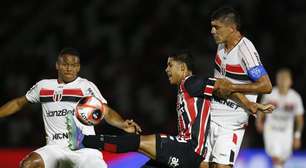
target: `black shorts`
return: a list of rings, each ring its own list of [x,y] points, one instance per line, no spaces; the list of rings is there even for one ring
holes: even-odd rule
[[[164,135],[160,134],[156,134],[156,160],[161,163],[173,168],[199,168],[200,164],[203,159],[203,158],[198,155],[198,154],[194,152],[194,149],[190,141],[185,142],[187,141],[181,142],[183,141],[178,141],[175,136]]]

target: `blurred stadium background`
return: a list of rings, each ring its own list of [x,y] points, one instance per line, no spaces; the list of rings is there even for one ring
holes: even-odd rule
[[[26,1],[16,0],[12,1],[2,0],[0,9],[0,60],[1,74],[0,91],[0,105],[17,96],[24,95],[28,89],[40,79],[56,77],[55,64],[57,54],[62,47],[74,47],[79,49],[81,53],[81,76],[93,81],[99,88],[109,104],[126,117],[133,118],[142,126],[145,133],[163,132],[168,133],[176,133],[175,89],[169,85],[164,71],[167,53],[177,49],[190,49],[196,60],[197,74],[207,77],[212,75],[213,69],[213,63],[216,47],[210,34],[210,21],[209,16],[211,11],[223,5],[230,5],[234,7],[241,13],[242,21],[242,30],[247,37],[251,39],[259,52],[262,61],[269,73],[273,82],[276,69],[283,67],[288,67],[294,72],[294,88],[303,96],[305,106],[306,94],[305,82],[306,76],[305,60],[306,46],[306,1],[294,0],[273,1],[269,0],[254,0],[250,1],[238,0],[212,0],[204,1],[200,0],[186,1],[179,0],[153,1],[129,0],[91,0],[87,1],[75,0],[48,0],[42,1],[34,0]],[[44,145],[44,129],[39,105],[32,105],[12,116],[0,119],[0,127],[1,131],[0,146],[3,150],[20,149],[33,149]],[[243,150],[263,149],[262,136],[256,132],[254,125],[254,119],[250,117],[250,121],[243,144]],[[121,132],[101,123],[96,132],[121,134]],[[302,152],[306,150],[306,136],[304,128]],[[296,155],[306,157],[305,153],[300,153]],[[246,154],[245,158],[256,156]]]

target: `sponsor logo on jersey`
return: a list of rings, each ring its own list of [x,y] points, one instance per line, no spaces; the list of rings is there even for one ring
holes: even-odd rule
[[[237,110],[240,106],[236,103],[235,102],[223,99],[214,98],[214,101],[219,102],[221,104],[223,104],[233,109]]]
[[[68,139],[68,133],[57,133],[52,135],[52,140],[59,140],[64,139]]]
[[[63,93],[63,91],[61,90],[56,90],[58,91],[54,91],[53,97],[53,101],[56,102],[57,102],[61,101]]]
[[[73,110],[61,109],[63,110],[49,111],[46,112],[47,116],[48,117],[61,116],[65,116],[69,113],[75,114],[74,113],[74,108]]]

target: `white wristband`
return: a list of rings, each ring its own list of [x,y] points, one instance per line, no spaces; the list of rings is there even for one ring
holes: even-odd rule
[[[295,131],[294,134],[294,138],[296,138],[300,139],[301,137],[301,132],[299,131]]]

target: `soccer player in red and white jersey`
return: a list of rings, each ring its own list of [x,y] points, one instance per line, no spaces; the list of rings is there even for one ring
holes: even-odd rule
[[[178,118],[178,135],[174,136],[162,134],[125,136],[110,136],[106,135],[84,136],[79,136],[76,128],[69,130],[70,136],[70,147],[73,149],[79,149],[81,145],[88,147],[102,149],[112,152],[118,152],[139,151],[145,154],[151,158],[170,167],[186,168],[187,167],[200,167],[206,153],[205,144],[207,133],[209,126],[210,106],[211,98],[213,93],[214,87],[218,82],[210,78],[205,80],[197,76],[192,73],[193,68],[191,54],[188,52],[184,51],[172,54],[168,57],[166,72],[168,76],[171,85],[176,85],[178,89],[177,98],[177,103],[176,107]],[[270,112],[273,110],[273,106],[267,104],[266,106],[251,102],[240,93],[236,93],[230,96],[255,113],[259,110]],[[68,120],[68,125],[73,125],[74,120]]]
[[[86,148],[76,151],[71,151],[68,146],[68,133],[66,123],[66,115],[70,113],[74,114],[76,105],[79,99],[86,96],[94,96],[100,99],[104,104],[104,119],[110,124],[126,131],[127,132],[135,132],[135,129],[140,130],[137,124],[130,120],[123,120],[118,113],[110,108],[98,89],[92,82],[78,76],[80,69],[80,60],[78,50],[71,48],[67,48],[60,51],[56,64],[56,68],[58,72],[58,79],[47,79],[37,82],[25,95],[12,100],[0,107],[0,117],[4,117],[15,113],[21,109],[26,105],[30,103],[40,103],[42,107],[42,113],[46,134],[46,146],[39,148],[31,153],[21,162],[20,167],[25,168],[42,168],[69,167],[90,167],[95,168],[108,167],[104,161],[100,151],[93,149]],[[80,130],[87,135],[94,135],[95,133],[92,126],[86,126],[82,125]]]
[[[243,36],[240,31],[240,19],[238,14],[234,9],[227,7],[223,7],[214,11],[211,17],[211,33],[215,41],[218,45],[215,61],[215,65],[214,78],[220,78],[224,82],[222,86],[215,86],[216,92],[225,95],[229,95],[232,93],[239,92],[245,94],[250,101],[256,102],[257,94],[270,93],[272,88],[269,77],[265,69],[260,60],[258,52],[250,40]],[[207,142],[207,155],[205,159],[208,168],[208,162],[214,167],[221,168],[232,167],[237,157],[243,137],[245,129],[243,128],[248,124],[249,111],[226,97],[222,99],[215,98],[212,100],[211,111],[211,125]]]
[[[291,88],[292,82],[292,78],[291,73],[289,69],[280,69],[277,73],[276,80],[277,86],[273,88],[272,93],[264,96],[262,102],[265,103],[270,103],[276,105],[276,110],[271,114],[263,114],[259,115],[256,121],[256,127],[259,132],[263,132],[264,138],[265,149],[268,154],[272,159],[273,167],[276,168],[283,168],[286,161],[292,153],[292,149],[299,149],[301,146],[301,134],[303,129],[304,123],[303,117],[304,111],[303,103],[301,97],[295,90]]]

